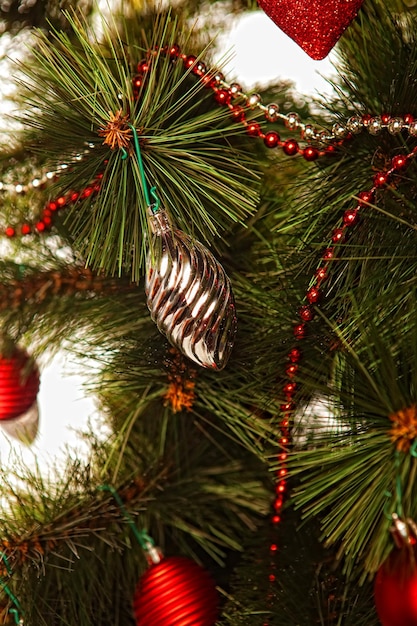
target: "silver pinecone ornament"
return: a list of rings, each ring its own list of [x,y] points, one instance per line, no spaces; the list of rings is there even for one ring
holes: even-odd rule
[[[193,361],[203,367],[220,370],[225,367],[231,352],[237,327],[235,304],[230,282],[223,268],[209,250],[180,230],[174,230],[167,214],[164,210],[159,210],[150,217],[153,239],[149,256],[145,288],[151,316],[158,328],[176,348]]]

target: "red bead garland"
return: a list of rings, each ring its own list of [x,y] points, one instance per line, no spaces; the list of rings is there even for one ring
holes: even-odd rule
[[[59,196],[53,200],[47,202],[42,211],[39,219],[32,225],[26,222],[19,227],[9,225],[3,230],[5,237],[12,238],[19,234],[25,236],[34,232],[39,234],[50,230],[53,225],[54,217],[58,211],[73,204],[79,199],[85,199],[99,192],[102,176],[101,172],[96,177],[94,181],[79,192],[73,191],[65,195]]]
[[[209,71],[204,63],[196,58],[196,56],[183,54],[179,46],[176,44],[168,48],[161,48],[160,52],[166,53],[173,60],[181,60],[185,68],[200,78],[204,85],[213,90],[215,100],[219,105],[229,107],[231,118],[245,126],[247,134],[252,137],[260,137],[268,148],[281,148],[287,156],[301,155],[306,161],[313,161],[320,157],[334,152],[334,145],[328,145],[322,151],[311,145],[301,147],[295,139],[282,140],[277,132],[271,131],[264,132],[259,122],[247,118],[247,113],[260,104],[260,97],[256,94],[244,98],[245,104],[238,103],[235,99],[244,97],[238,84],[228,85],[225,81],[224,75],[220,72]],[[133,92],[137,99],[140,89],[144,83],[146,74],[149,69],[154,51],[149,51],[147,59],[140,61],[136,69],[138,73],[133,79]],[[272,104],[265,108],[265,118],[267,122],[275,122],[278,118],[278,105]],[[300,124],[299,117],[295,112],[286,116],[286,126],[291,130],[296,129]],[[335,136],[333,140],[338,143]]]
[[[280,437],[277,443],[280,451],[277,457],[278,465],[276,476],[276,486],[271,519],[272,525],[276,527],[281,521],[281,512],[285,499],[287,484],[285,478],[288,474],[287,462],[290,443],[290,427],[296,405],[294,401],[297,390],[297,384],[294,379],[297,374],[302,355],[301,347],[295,346],[289,350],[285,367],[286,378],[283,382],[282,391],[285,400],[281,405]],[[391,166],[387,171],[378,173],[374,178],[374,182],[384,180],[384,185],[375,185],[369,190],[360,192],[357,197],[357,206],[344,212],[341,222],[332,232],[332,244],[338,244],[344,240],[346,229],[356,224],[360,210],[374,201],[376,191],[390,182],[395,172],[402,171],[417,154],[417,147],[411,153],[394,156],[391,162]],[[302,323],[296,322],[293,327],[293,335],[297,341],[301,341],[307,336],[307,325],[314,317],[314,310],[313,305],[317,305],[322,295],[321,289],[329,274],[330,263],[335,260],[335,249],[334,246],[325,249],[322,255],[319,266],[315,272],[305,296],[308,304],[300,306],[299,313]],[[274,553],[279,549],[275,541],[270,547],[270,551]],[[269,576],[270,583],[274,582],[277,576],[272,572]],[[270,567],[275,570],[275,563]],[[268,621],[262,626],[269,626]]]

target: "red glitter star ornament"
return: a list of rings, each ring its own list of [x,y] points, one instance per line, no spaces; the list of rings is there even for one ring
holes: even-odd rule
[[[258,0],[258,4],[277,26],[299,45],[309,56],[315,60],[323,59],[335,45],[343,33],[356,16],[364,0]]]

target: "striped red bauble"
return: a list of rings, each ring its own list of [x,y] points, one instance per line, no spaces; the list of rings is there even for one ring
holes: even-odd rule
[[[17,418],[26,413],[36,402],[40,382],[38,369],[33,361],[26,351],[15,347],[12,351],[8,351],[4,354],[0,354],[0,420],[9,420]]]
[[[215,584],[210,574],[191,559],[179,556],[162,558],[159,563],[152,564],[140,579],[135,592],[133,604],[134,614],[137,626],[214,626],[218,618],[219,599]]]

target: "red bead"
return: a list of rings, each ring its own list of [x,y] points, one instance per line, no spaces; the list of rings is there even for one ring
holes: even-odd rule
[[[408,113],[409,114],[405,114],[403,118],[405,123],[406,124],[410,124],[414,122],[414,116],[412,114]]]
[[[322,255],[323,260],[331,260],[334,256],[334,249],[332,248],[329,248],[325,249]]]
[[[281,517],[279,515],[276,515],[272,516],[271,520],[273,524],[279,524],[281,520]]]
[[[70,200],[71,202],[75,202],[79,197],[79,193],[77,192],[72,192],[70,196]]]
[[[243,122],[245,119],[245,112],[243,108],[237,105],[233,105],[230,109],[232,118],[237,122]]]
[[[312,304],[317,303],[320,298],[320,293],[319,289],[315,287],[311,287],[308,291],[306,295],[307,299],[311,305]]]
[[[165,557],[157,564],[151,566],[140,579],[135,592],[133,602],[133,610],[137,626],[171,626],[175,624],[183,626],[214,626],[218,617],[218,610],[219,600],[214,582],[209,574],[192,560],[184,557]]]
[[[387,183],[389,178],[388,173],[384,172],[379,172],[374,176],[373,181],[375,187],[380,188],[384,187]]]
[[[6,236],[10,238],[15,236],[16,232],[14,228],[10,226],[8,226],[7,228],[6,226],[5,232]]]
[[[301,351],[297,348],[292,348],[288,354],[288,358],[294,363],[299,361],[301,357]]]
[[[308,146],[303,149],[302,155],[303,153],[303,158],[308,161],[312,161],[316,160],[319,156],[319,153],[317,149],[311,146]]]
[[[291,139],[284,142],[283,149],[284,153],[288,156],[292,156],[298,153],[299,149],[298,143],[294,140]]]
[[[381,114],[381,119],[382,123],[386,125],[390,121],[391,117],[391,115],[386,113],[382,113],[384,114]]]
[[[284,503],[284,499],[282,495],[280,495],[276,497],[274,501],[274,509],[276,510],[282,507]]]
[[[92,195],[93,191],[93,187],[89,186],[82,191],[81,198],[83,199],[87,198]]]
[[[392,158],[391,165],[394,170],[399,170],[403,169],[407,166],[408,162],[406,155],[397,155]]]
[[[45,225],[45,228],[51,226],[52,222],[52,218],[46,215],[42,215],[42,221]]]
[[[363,191],[358,194],[358,203],[361,207],[373,202],[375,194],[376,193],[372,190],[368,190],[370,191]]]
[[[144,59],[138,63],[137,68],[137,72],[140,73],[144,73],[148,71],[149,69],[149,62],[145,59]]]
[[[229,91],[230,90],[222,89],[217,89],[219,90],[215,90],[214,97],[217,103],[218,103],[222,105],[228,105],[231,101],[231,95]]]
[[[327,272],[326,268],[322,267],[321,267],[317,269],[315,273],[315,277],[316,277],[318,281],[323,281],[327,276]]]
[[[277,544],[271,544],[270,546],[270,550],[271,552],[275,552],[279,549],[278,548]]]
[[[286,384],[285,384],[283,388],[284,394],[288,396],[290,396],[294,394],[297,386],[295,382],[290,382]]]
[[[255,122],[251,122],[253,123],[248,123],[247,128],[247,133],[251,136],[260,136],[262,135],[262,131],[260,125]]]
[[[62,197],[57,198],[56,203],[59,209],[65,206],[67,201],[65,197],[64,196],[60,196]]]
[[[364,114],[361,119],[362,119],[362,123],[366,126],[368,126],[371,119],[372,119],[372,115],[370,114]]]
[[[48,203],[47,208],[52,211],[56,211],[58,207],[57,203],[53,201],[52,201]]]
[[[170,57],[174,58],[179,56],[181,51],[180,48],[181,47],[177,44],[174,44],[168,48],[167,52]]]
[[[348,226],[351,226],[356,223],[356,222],[358,218],[358,209],[349,209],[344,212],[343,219],[344,224]]]
[[[288,364],[286,368],[286,374],[291,377],[295,375],[298,369],[298,366],[295,364]]]
[[[133,89],[137,96],[137,93],[140,89],[142,86],[144,82],[144,77],[141,75],[136,75],[132,80]]]
[[[186,56],[183,60],[183,63],[185,68],[190,69],[196,62],[196,56],[192,55],[188,55],[190,56]]]
[[[304,322],[303,324],[299,324],[294,326],[293,331],[294,336],[298,339],[301,339],[305,337],[306,333],[306,328]]]
[[[42,221],[40,221],[36,223],[35,227],[38,232],[43,232],[45,230],[46,226],[44,222]]]
[[[21,227],[21,233],[22,235],[26,235],[30,233],[31,232],[31,228],[30,225],[26,224],[23,224]]]
[[[35,402],[39,388],[39,375],[37,367],[30,364],[30,358],[26,352],[16,349],[14,353],[10,356],[0,356],[0,420],[17,418],[27,412]]]
[[[214,87],[215,83],[215,82],[214,78],[212,74],[206,74],[201,77],[201,81],[205,88],[210,88]]]
[[[270,131],[265,134],[264,141],[265,145],[270,148],[274,148],[278,145],[280,141],[280,137],[278,133],[274,131]]]
[[[338,243],[341,242],[344,236],[344,230],[343,228],[339,228],[334,230],[332,236],[332,240],[334,243]]]
[[[310,306],[306,305],[300,308],[300,312],[299,313],[302,320],[306,322],[312,320],[314,316],[314,312],[312,308]]]

